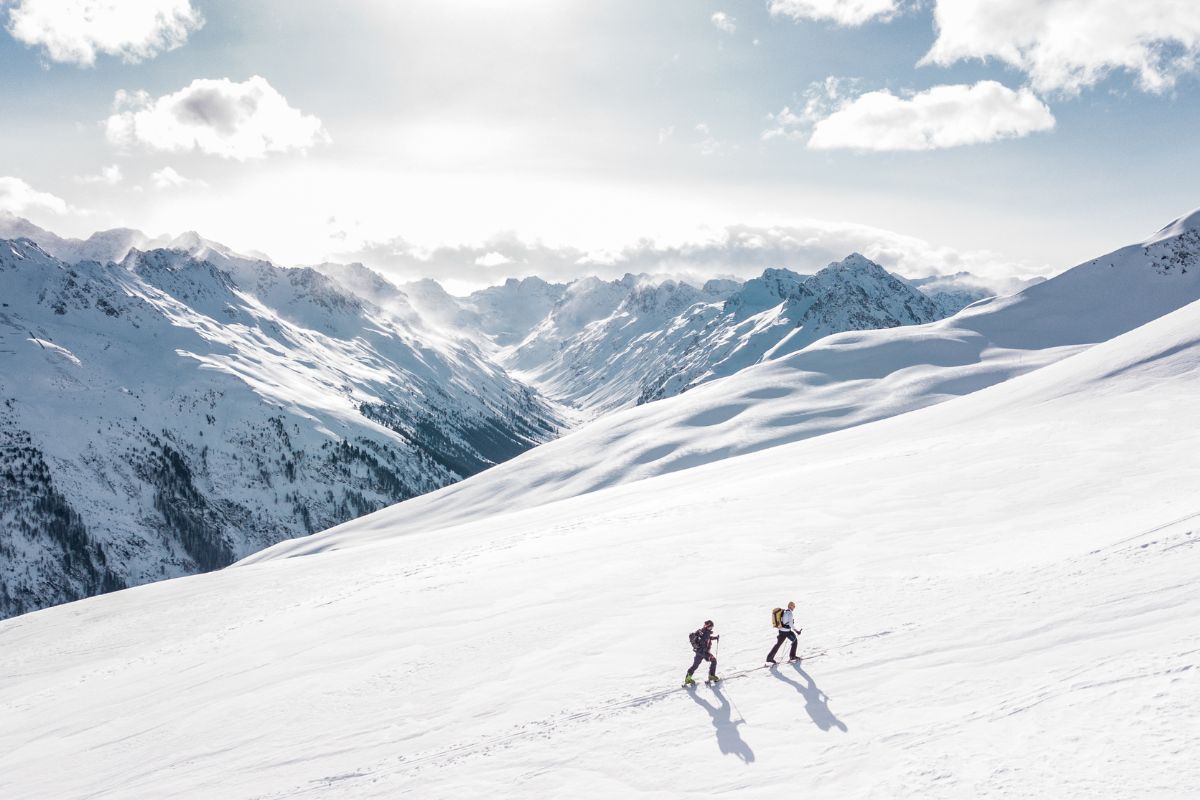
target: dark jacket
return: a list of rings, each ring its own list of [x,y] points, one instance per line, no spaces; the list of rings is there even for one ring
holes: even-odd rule
[[[695,652],[706,654],[709,652],[712,639],[719,639],[719,636],[714,636],[712,628],[703,627],[695,632],[695,643],[694,648]]]

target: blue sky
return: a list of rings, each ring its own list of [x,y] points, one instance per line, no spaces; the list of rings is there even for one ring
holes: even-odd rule
[[[655,0],[453,0],[332,4],[184,0],[8,0],[0,43],[0,207],[67,235],[124,225],[157,233],[190,230],[291,263],[358,258],[398,274],[472,283],[541,271],[554,277],[637,268],[712,271],[749,272],[771,257],[803,270],[856,249],[908,274],[965,269],[998,276],[1053,272],[1138,238],[1199,204],[1195,139],[1200,120],[1195,62],[1200,42],[1200,8],[1166,0],[1120,3],[1115,0]]]

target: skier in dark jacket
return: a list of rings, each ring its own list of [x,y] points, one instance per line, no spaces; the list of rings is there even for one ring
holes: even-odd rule
[[[714,622],[708,619],[702,627],[689,636],[693,646],[695,657],[693,663],[686,673],[684,685],[686,687],[695,685],[693,674],[699,665],[706,660],[710,662],[709,673],[706,682],[714,683],[720,680],[716,673],[717,660],[710,652],[711,642],[719,640],[719,635],[713,635]]]
[[[789,661],[797,661],[797,636],[792,627],[794,610],[796,606],[794,602],[789,602],[781,616],[780,623],[777,627],[777,640],[774,646],[770,651],[766,660],[766,664],[776,664],[775,656],[784,641],[791,640]]]

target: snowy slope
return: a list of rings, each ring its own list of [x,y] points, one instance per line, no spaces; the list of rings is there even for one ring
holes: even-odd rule
[[[309,533],[441,486],[513,455],[556,434],[556,414],[529,389],[513,380],[472,344],[442,336],[419,319],[362,300],[319,273],[241,257],[194,237],[188,250],[130,251],[121,263],[66,265],[28,240],[0,241],[0,496],[0,616],[16,613],[110,589],[222,566],[281,539]]]
[[[831,333],[925,323],[946,315],[929,297],[860,255],[854,254],[808,278],[785,269],[771,269],[731,291],[726,282],[713,282],[700,289],[673,280],[655,284],[645,276],[628,275],[620,282],[585,281],[571,285],[549,316],[520,343],[499,354],[501,363],[551,398],[594,415],[679,394],[712,379],[730,375],[761,360],[792,352]]]
[[[1173,223],[1151,239],[1088,262],[1015,295],[981,302],[946,320],[932,324],[834,335],[795,353],[747,368],[730,377],[697,387],[683,395],[608,415],[577,431],[471,479],[357,521],[353,529],[358,542],[367,529],[384,538],[409,530],[426,530],[517,508],[525,508],[854,426],[935,404],[1021,375],[1127,331],[1200,298],[1200,216],[1199,212]],[[335,528],[312,539],[282,544],[262,557],[340,545],[342,531]]]
[[[0,622],[0,795],[27,798],[176,796],[237,798],[394,797],[770,797],[1190,797],[1200,793],[1198,684],[1200,532],[1195,398],[1200,390],[1200,303],[1041,369],[969,396],[876,423],[445,530],[300,558],[279,559],[101,597]],[[683,635],[706,617],[718,623],[722,672],[757,666],[772,640],[767,611],[790,598],[798,601],[805,663],[731,678],[722,689],[673,690],[690,658]]]

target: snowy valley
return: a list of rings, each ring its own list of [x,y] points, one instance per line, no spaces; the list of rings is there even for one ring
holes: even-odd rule
[[[277,545],[225,570],[119,592],[0,621],[0,795],[32,798],[160,796],[262,798],[545,796],[599,797],[763,797],[798,791],[813,797],[1188,797],[1200,792],[1194,710],[1200,699],[1200,611],[1195,397],[1200,390],[1200,216],[1197,212],[1150,237],[1030,288],[932,324],[842,333],[658,402],[627,408],[453,486],[307,538]],[[708,617],[718,623],[721,685],[678,689],[690,657],[684,635]],[[757,670],[774,638],[767,612],[788,600],[797,600],[803,661]]]
[[[8,215],[1,222],[0,265],[0,445],[4,466],[0,489],[7,501],[0,517],[0,616],[8,616],[106,591],[218,568],[282,540],[313,533],[458,481],[548,440],[585,419],[679,393],[761,361],[779,358],[833,332],[929,323],[980,293],[926,295],[857,254],[807,277],[776,267],[749,281],[714,280],[701,287],[644,276],[550,284],[535,278],[517,279],[456,299],[431,280],[397,285],[360,264],[283,269],[264,257],[242,255],[193,233],[155,238],[127,229],[100,232],[85,240],[67,239]]]

